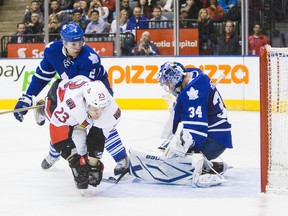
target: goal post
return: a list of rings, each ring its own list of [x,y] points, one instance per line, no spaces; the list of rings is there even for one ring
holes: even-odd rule
[[[284,193],[288,193],[288,109],[287,111],[288,101],[288,48],[273,48],[267,44],[266,46],[261,48],[260,53],[260,122],[261,162],[261,192]]]

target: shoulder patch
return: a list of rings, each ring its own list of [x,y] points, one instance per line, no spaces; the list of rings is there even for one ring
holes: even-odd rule
[[[90,53],[89,57],[87,57],[91,60],[92,64],[97,64],[99,61],[99,59],[97,55],[93,53]]]
[[[121,111],[119,107],[114,114],[115,115],[113,115],[116,120],[120,118],[121,114]]]
[[[66,104],[69,108],[70,110],[76,107],[76,106],[72,98],[70,98],[66,100]]]

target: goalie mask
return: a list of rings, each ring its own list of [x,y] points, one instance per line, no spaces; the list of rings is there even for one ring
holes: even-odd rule
[[[177,62],[166,62],[161,66],[160,70],[157,75],[158,82],[165,91],[172,94],[176,97],[178,96],[178,95],[181,91],[181,85],[186,74],[185,69],[183,65]]]
[[[100,81],[92,81],[94,82],[89,82],[84,85],[83,96],[85,100],[88,114],[94,119],[95,119],[99,118],[103,110],[109,105],[111,100],[111,96],[104,84]]]

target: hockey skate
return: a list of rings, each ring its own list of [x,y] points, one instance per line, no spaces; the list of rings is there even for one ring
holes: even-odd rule
[[[34,117],[36,121],[37,124],[41,126],[45,124],[46,117],[45,115],[44,106],[40,108],[34,110]],[[37,106],[40,105],[44,105],[45,103],[46,102],[42,99],[39,99],[41,100],[35,101],[35,105]]]
[[[213,165],[211,167],[207,166],[204,166],[202,171],[204,175],[205,174],[217,174],[217,173],[221,175],[223,175],[229,168],[225,162],[213,162],[211,161]]]
[[[46,156],[43,160],[41,164],[42,169],[46,170],[47,169],[48,169],[54,165],[60,158],[60,156],[56,157],[54,157],[49,154],[49,155]]]
[[[128,157],[125,157],[125,158],[117,162],[117,164],[114,169],[114,175],[118,175],[122,173],[126,170],[130,168],[129,167],[130,161]]]

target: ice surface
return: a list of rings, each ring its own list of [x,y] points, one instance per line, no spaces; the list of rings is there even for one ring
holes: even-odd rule
[[[49,133],[48,124],[39,127],[34,120],[32,110],[25,117],[24,123],[20,123],[14,119],[13,114],[0,115],[0,130],[1,140],[0,163],[1,172],[0,179],[0,216],[23,216],[70,215],[121,216],[176,215],[213,216],[238,215],[253,216],[286,215],[288,196],[260,194],[260,161],[259,112],[245,112],[231,111],[227,113],[232,126],[234,149],[226,151],[221,158],[234,168],[227,171],[225,175],[228,182],[218,187],[204,189],[178,185],[151,184],[128,176],[116,185],[102,182],[97,188],[89,188],[84,198],[74,186],[71,172],[66,161],[62,159],[49,170],[42,170],[40,165],[42,160],[48,152],[49,144]],[[160,138],[161,130],[168,116],[168,111],[162,111],[124,110],[121,122],[118,126],[118,130],[127,149],[134,145],[143,145],[150,146],[160,145],[162,140]],[[105,152],[102,160],[105,165],[105,177],[111,176],[115,163],[109,154]]]

